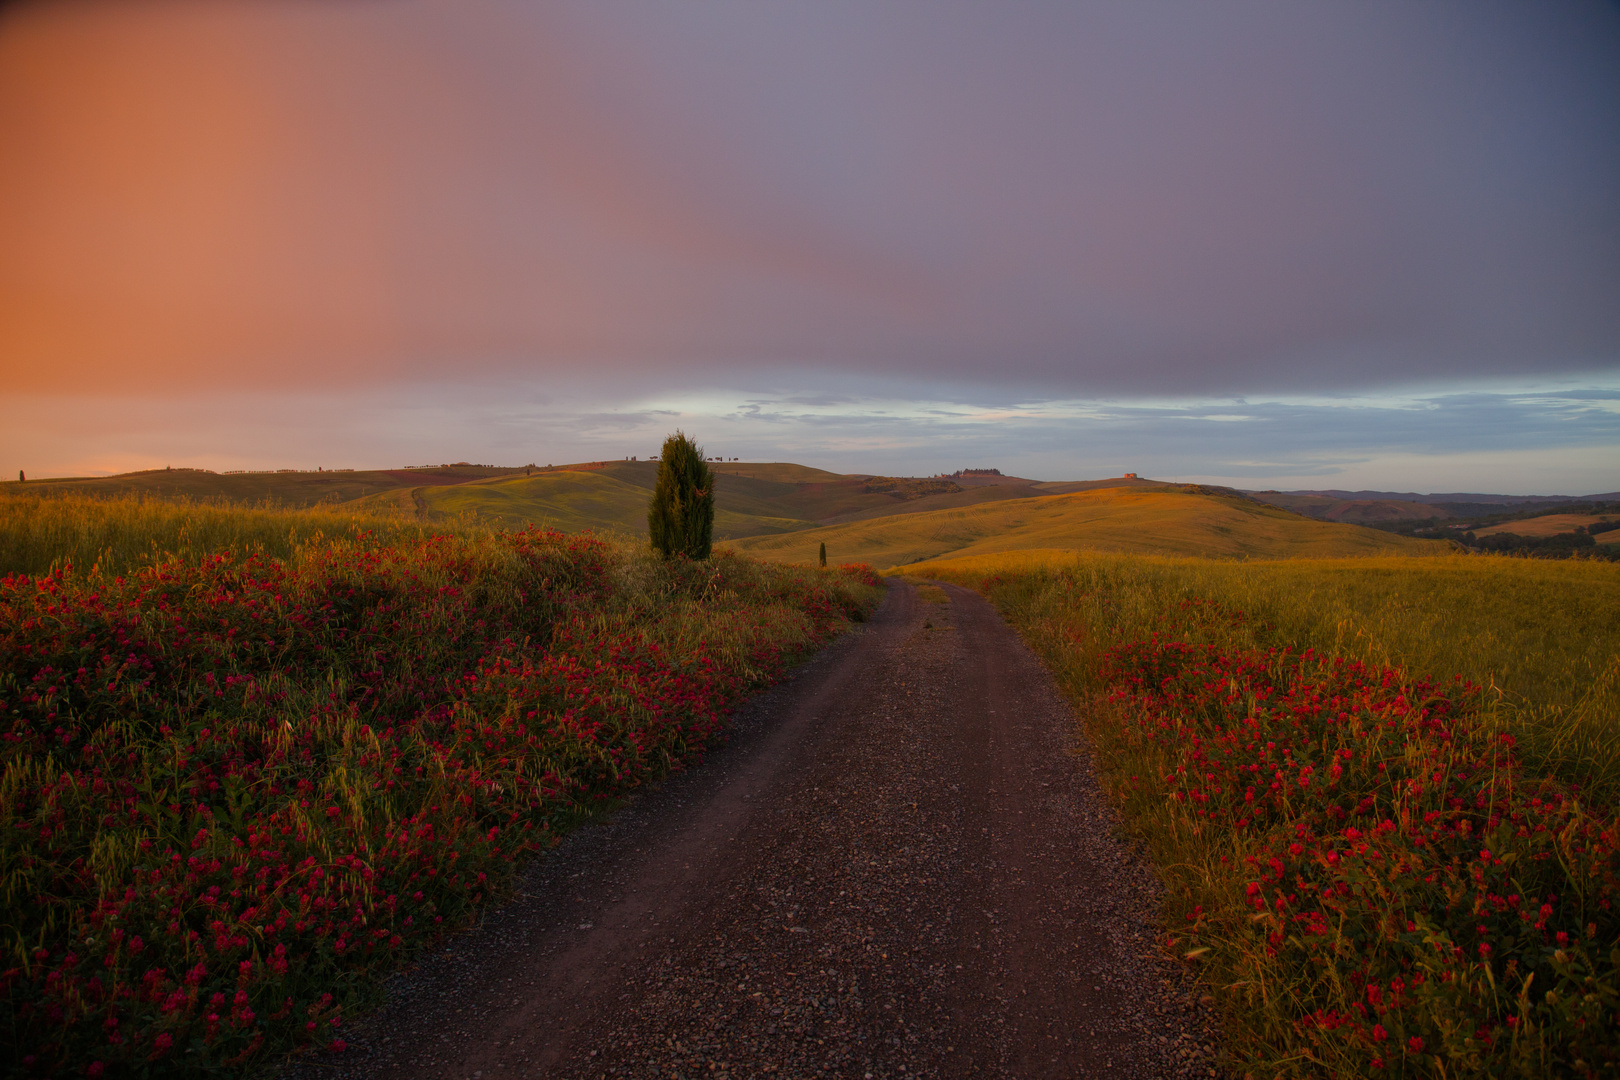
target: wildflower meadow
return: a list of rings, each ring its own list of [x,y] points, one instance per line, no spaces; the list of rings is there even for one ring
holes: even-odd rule
[[[1551,711],[1509,701],[1498,687],[1287,641],[1277,622],[1301,623],[1285,610],[1249,612],[1185,586],[1196,569],[1083,559],[1064,569],[954,575],[987,591],[1046,658],[1086,715],[1090,742],[1131,830],[1144,840],[1166,886],[1167,947],[1195,969],[1225,1017],[1225,1049],[1233,1075],[1251,1077],[1606,1077],[1620,1075],[1620,830],[1612,777],[1595,772],[1593,755],[1527,754],[1525,745],[1554,746],[1536,726],[1575,724],[1595,688],[1570,687],[1570,708]],[[1218,570],[1202,582],[1271,573],[1261,565]],[[1487,564],[1511,595],[1516,559]],[[1614,585],[1598,581],[1591,603],[1613,603]],[[1613,652],[1615,627],[1585,646]]]
[[[8,1075],[109,1077],[239,1071],[266,1053],[308,1043],[341,1050],[345,1016],[376,998],[381,977],[497,897],[523,857],[546,849],[572,826],[713,746],[734,703],[864,616],[880,590],[869,568],[824,571],[765,565],[726,555],[704,563],[661,559],[607,540],[536,530],[383,540],[362,534],[300,547],[296,555],[174,557],[116,575],[67,568],[0,579],[0,891],[0,1041]]]

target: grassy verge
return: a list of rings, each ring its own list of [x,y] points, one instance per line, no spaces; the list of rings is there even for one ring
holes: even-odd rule
[[[290,538],[283,558],[225,553],[170,558],[128,573],[56,571],[0,580],[0,1056],[9,1074],[106,1076],[237,1071],[271,1050],[309,1042],[340,1047],[342,1015],[373,996],[381,975],[499,894],[517,862],[613,800],[703,753],[734,703],[865,614],[879,593],[870,571],[820,572],[723,557],[704,564],[657,560],[630,546],[542,531],[435,537],[357,532],[335,541],[295,533],[306,515],[283,515],[261,531],[248,512],[235,536]]]
[[[1087,717],[1092,745],[1130,824],[1144,839],[1167,884],[1168,944],[1197,966],[1227,1013],[1226,1043],[1238,1076],[1613,1076],[1620,1066],[1620,822],[1616,816],[1615,655],[1620,646],[1620,574],[1611,566],[1478,558],[1245,564],[1087,557],[1042,566],[987,560],[907,568],[984,588],[1047,660]]]
[[[331,541],[366,537],[373,543],[419,541],[451,530],[463,534],[486,531],[464,522],[451,529],[441,522],[429,527],[404,514],[358,513],[326,509],[287,510],[269,505],[251,508],[173,498],[131,496],[104,498],[76,495],[0,493],[0,573],[44,575],[61,566],[72,566],[82,573],[95,570],[118,575],[168,559],[197,560],[226,550],[238,557],[265,555],[281,559],[294,558],[306,548],[318,548]]]
[[[1032,552],[915,564],[904,569],[908,575],[948,577],[968,583],[1005,581],[1027,597],[1031,634],[1092,634],[1147,633],[1186,599],[1211,598],[1251,616],[1241,624],[1201,632],[1225,649],[1288,646],[1432,677],[1459,675],[1483,687],[1492,720],[1516,736],[1519,755],[1536,769],[1570,779],[1612,803],[1620,799],[1620,568],[1603,561],[1518,559],[1472,555],[1408,558],[1296,559],[1258,562]]]

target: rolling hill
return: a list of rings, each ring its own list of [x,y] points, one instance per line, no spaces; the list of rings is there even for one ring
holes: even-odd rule
[[[842,475],[788,463],[727,463],[712,464],[716,477],[716,539],[733,540],[800,531],[811,528],[960,509],[1051,494],[1116,487],[1148,491],[1164,490],[1162,483],[1132,479],[1047,483],[1014,477],[972,478],[966,487],[948,478],[898,478],[870,475]],[[645,529],[646,505],[657,477],[656,461],[610,461],[535,471],[533,476],[516,475],[472,480],[458,485],[424,487],[412,490],[413,505],[422,515],[468,515],[509,525],[537,522],[570,531],[591,528],[637,533]],[[371,505],[405,505],[397,492],[370,498]]]
[[[1351,525],[1313,520],[1238,496],[1160,486],[1153,488],[1108,488],[1006,500],[967,507],[866,519],[772,536],[758,536],[733,542],[734,549],[768,559],[803,562],[815,559],[820,543],[826,543],[830,562],[869,562],[879,566],[897,566],[930,559],[1032,549],[1069,549],[1178,555],[1273,558],[1305,556],[1436,554],[1451,550],[1444,542],[1411,539]]]
[[[775,561],[810,561],[825,540],[832,560],[894,565],[948,555],[1055,548],[1239,557],[1430,552],[1443,545],[1310,518],[1222,489],[1182,487],[1134,477],[1049,483],[996,474],[914,478],[838,474],[790,463],[716,462],[716,540]],[[590,529],[642,536],[658,462],[613,460],[557,466],[506,468],[466,464],[374,471],[217,473],[194,469],[156,470],[111,477],[40,480],[0,486],[36,497],[68,495],[186,498],[205,503],[378,511],[431,523],[476,520],[515,528],[534,522],[571,532]]]
[[[291,509],[348,502],[369,496],[421,487],[454,485],[522,474],[526,469],[462,464],[435,467],[356,471],[312,471],[292,470],[217,473],[209,470],[191,468],[150,470],[104,477],[57,478],[5,484],[6,492],[33,496],[78,495],[98,498],[140,496],[252,505],[271,504]]]
[[[1487,536],[1507,534],[1539,538],[1551,537],[1603,522],[1614,520],[1614,515],[1553,514],[1507,522],[1476,530],[1476,536]],[[1594,538],[1598,545],[1620,544],[1620,530],[1598,533]]]
[[[1388,499],[1341,499],[1320,495],[1291,492],[1259,492],[1249,494],[1254,499],[1316,519],[1361,524],[1427,518],[1440,519],[1457,516],[1451,508],[1426,503]]]
[[[515,528],[532,523],[574,532],[590,529],[644,536],[647,526],[647,510],[657,464],[650,463],[647,469],[607,467],[595,470],[569,469],[478,482],[449,487],[416,488],[412,495],[424,516],[465,515]],[[774,503],[746,494],[733,484],[717,485],[715,531],[719,537],[739,537],[811,527],[814,522],[781,515]]]
[[[835,474],[788,463],[729,463],[714,463],[716,477],[716,539],[727,540],[795,531],[823,525],[942,510],[1028,497],[1050,485],[1016,478],[966,488],[947,480]],[[425,518],[466,515],[513,526],[535,521],[569,531],[591,528],[640,534],[645,528],[646,506],[656,479],[656,461],[610,461],[537,470],[533,473],[473,479],[453,486],[437,485],[394,490],[364,497],[356,506],[413,510]]]
[[[1517,496],[1470,493],[1437,494],[1422,496],[1412,493],[1363,491],[1283,491],[1267,490],[1245,492],[1252,498],[1317,519],[1367,524],[1391,522],[1464,518],[1529,512],[1541,507],[1549,509],[1584,503],[1599,504],[1620,501],[1616,493],[1575,496]]]
[[[35,479],[22,484],[0,483],[0,490],[33,496],[148,497],[224,504],[269,505],[294,509],[325,505],[416,514],[429,519],[439,514],[484,516],[507,525],[541,521],[566,529],[594,528],[639,531],[644,527],[645,503],[656,479],[657,461],[610,460],[554,466],[500,467],[466,464],[384,470],[218,472],[187,468],[151,470],[112,476]],[[839,474],[787,462],[715,462],[720,533],[734,537],[903,513],[914,513],[1093,486],[1153,482],[1120,480],[1049,484],[1015,477],[921,479]]]

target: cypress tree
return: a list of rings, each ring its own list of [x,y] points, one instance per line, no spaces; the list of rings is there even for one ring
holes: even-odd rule
[[[665,556],[683,554],[695,560],[708,559],[711,550],[714,509],[714,478],[701,449],[682,432],[678,431],[663,444],[655,487],[648,509],[649,536],[653,548]]]
[[[819,549],[819,566],[824,569],[827,564],[827,555],[825,542],[821,542]]]

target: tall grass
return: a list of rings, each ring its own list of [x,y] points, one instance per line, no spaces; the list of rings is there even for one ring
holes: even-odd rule
[[[62,502],[13,507],[39,516],[7,531],[36,545],[55,528],[68,551],[103,551],[96,572],[66,569],[63,553],[29,547],[53,572],[0,576],[0,1072],[9,1075],[234,1075],[268,1052],[311,1041],[340,1049],[343,1012],[374,1000],[381,977],[445,931],[465,923],[507,883],[518,861],[628,792],[702,755],[735,703],[868,612],[881,591],[869,568],[833,573],[727,557],[702,563],[654,557],[645,546],[535,529],[419,538],[415,525],[291,511],[236,511],[174,504]],[[176,553],[118,574],[143,551]]]
[[[1620,777],[1614,673],[1620,634],[1620,570],[1608,563],[1550,563],[1498,558],[1217,563],[1189,560],[1030,556],[947,561],[908,570],[983,588],[1042,655],[1080,709],[1098,762],[1130,828],[1144,841],[1166,886],[1164,944],[1196,966],[1226,1016],[1225,1047],[1233,1074],[1260,1077],[1594,1077],[1620,1074]]]
[[[284,559],[334,540],[367,536],[375,545],[417,540],[450,530],[460,533],[482,531],[469,522],[437,522],[430,528],[404,515],[347,512],[333,509],[287,509],[274,506],[245,507],[205,503],[188,500],[133,497],[101,498],[74,495],[48,496],[0,493],[0,573],[44,574],[61,565],[71,565],[81,574],[95,569],[117,575],[170,558],[192,561],[227,550],[238,556],[264,555]]]
[[[1228,650],[1287,644],[1434,678],[1460,674],[1487,689],[1490,721],[1517,736],[1527,762],[1577,783],[1620,794],[1620,565],[1601,561],[1521,559],[1479,555],[1291,560],[1244,562],[1089,554],[1013,553],[917,564],[905,572],[978,584],[998,578],[1001,595],[1030,633],[1042,637],[1080,633],[1100,647],[1107,635],[1144,636],[1155,629],[1164,612],[1191,598],[1212,599],[1250,616],[1242,622],[1203,631]],[[1071,662],[1094,663],[1094,652],[1081,652]]]

